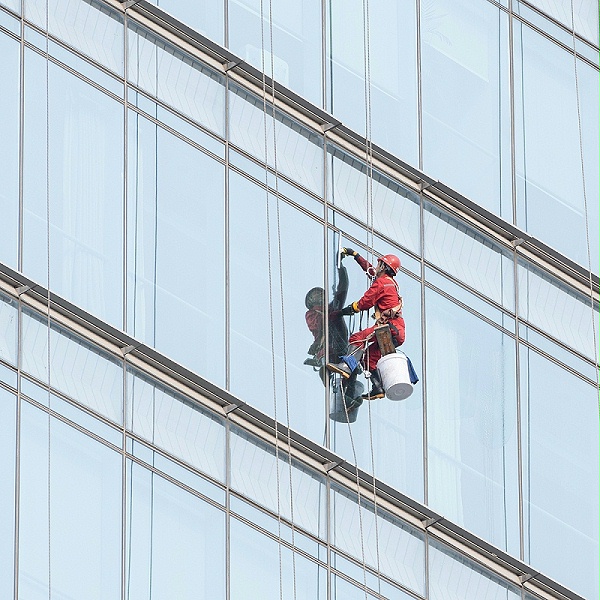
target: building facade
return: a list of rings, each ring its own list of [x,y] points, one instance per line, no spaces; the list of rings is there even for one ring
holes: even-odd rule
[[[598,422],[598,5],[588,0],[412,0],[404,3],[379,0],[157,0],[0,0],[0,396],[2,471],[0,481],[0,597],[18,599],[243,599],[598,600]],[[356,413],[334,421],[335,389],[305,362],[313,338],[305,323],[305,294],[322,286],[329,301],[340,281],[339,249],[350,246],[372,262],[381,254],[398,254],[407,336],[403,348],[421,378],[408,400],[363,402]],[[348,303],[363,295],[369,281],[348,257]],[[346,320],[351,331],[368,324],[367,314]]]

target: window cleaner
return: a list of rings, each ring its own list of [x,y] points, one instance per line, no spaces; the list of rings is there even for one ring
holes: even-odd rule
[[[387,324],[390,330],[392,346],[395,348],[403,344],[405,339],[405,324],[402,314],[403,301],[399,293],[399,287],[394,278],[401,267],[400,258],[390,253],[379,258],[375,267],[351,248],[342,248],[342,257],[352,256],[361,267],[373,280],[369,288],[361,298],[329,317],[346,316],[374,308],[375,325],[353,334],[349,338],[348,352],[340,357],[340,363],[327,363],[326,368],[348,380],[355,378],[361,367],[370,371],[371,389],[367,394],[363,394],[362,398],[371,400],[385,397],[385,392],[377,364],[382,355],[375,333],[376,329]]]

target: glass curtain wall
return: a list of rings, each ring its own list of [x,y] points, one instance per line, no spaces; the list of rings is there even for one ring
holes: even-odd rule
[[[48,11],[44,2],[26,2],[22,52],[16,34],[21,23],[4,9],[0,41],[6,59],[0,68],[10,85],[3,99],[1,156],[20,173],[10,172],[0,197],[8,208],[1,223],[0,260],[110,325],[115,326],[319,444],[327,446],[367,472],[447,516],[461,526],[587,596],[595,574],[590,562],[579,567],[546,554],[541,531],[568,538],[571,555],[598,556],[598,539],[587,503],[581,523],[570,514],[583,495],[597,505],[598,477],[580,464],[582,456],[593,456],[597,431],[591,425],[572,445],[572,429],[596,422],[598,304],[499,242],[381,172],[277,108],[131,20],[125,33],[122,16],[97,2],[59,2],[60,10]],[[160,473],[201,471],[212,483],[195,492],[222,506],[224,458],[196,453],[197,438],[222,439],[210,427],[182,433],[175,425],[194,421],[194,410],[136,374],[126,391],[143,413],[123,413],[122,363],[32,311],[21,311],[21,390],[27,397],[22,425],[33,440],[22,463],[38,470],[49,460],[77,478],[81,465],[63,465],[69,448],[79,448],[98,475],[83,496],[116,482],[113,469],[121,469],[119,427],[130,431],[131,481],[124,488],[120,479],[109,506],[127,492],[147,516],[150,506],[191,506],[196,500],[161,490]],[[373,262],[377,254],[396,253],[404,264],[398,278],[405,303],[407,338],[404,347],[421,379],[408,401],[364,403],[354,423],[329,419],[336,393],[306,361],[314,338],[307,326],[305,296],[310,289],[323,288],[327,305],[340,281],[339,247],[349,245]],[[598,73],[581,60],[574,73],[563,49],[524,25],[514,28],[521,124],[517,141],[517,219],[567,255],[583,264],[595,246],[590,217],[594,177],[569,179],[570,189],[551,176],[542,178],[543,153],[528,141],[547,116],[524,108],[539,97],[528,81],[547,82],[567,107],[569,160],[583,152],[585,174],[598,142],[588,138],[588,124],[595,122],[583,94]],[[443,29],[449,37],[463,20],[488,23],[488,55],[504,67],[488,72],[489,84],[479,100],[495,92],[501,123],[504,83],[506,14],[483,1],[480,8],[444,9]],[[7,299],[0,310],[0,355],[9,431],[16,387],[15,304]],[[47,561],[64,570],[63,558],[32,549],[34,528],[23,534],[23,587],[47,580]],[[49,498],[38,489],[62,483],[52,470],[23,478],[23,494],[43,494],[23,510],[34,519]],[[259,512],[279,512],[292,498],[257,498],[240,478],[235,489]],[[350,257],[342,263],[349,276],[346,303],[359,299],[369,282]],[[372,55],[370,85],[360,115],[373,115],[380,68]],[[388,583],[422,594],[419,576],[387,571]],[[549,500],[548,465],[558,463],[568,484]],[[106,441],[96,456],[79,428],[69,431],[67,419]],[[110,598],[115,583],[103,580],[98,563],[85,573]],[[541,182],[549,185],[546,219],[533,209]],[[82,595],[62,574],[56,578],[56,593]],[[305,517],[297,525],[309,539],[322,531]],[[554,230],[561,221],[579,242],[569,245]],[[543,409],[547,382],[554,381],[550,420]],[[41,530],[58,536],[51,504]],[[561,402],[573,389],[580,403],[566,415]],[[361,563],[357,547],[341,546],[341,558]],[[293,461],[284,454],[273,472],[296,471]],[[540,57],[558,54],[555,72],[547,74]],[[290,475],[286,484],[292,497],[304,476]],[[366,325],[366,317],[345,320],[350,332]],[[131,528],[132,544],[144,547],[143,530]],[[368,60],[351,67],[369,82]],[[455,62],[475,60],[452,44]],[[157,587],[171,584],[168,574],[155,572]],[[440,52],[433,38],[421,61]],[[349,69],[343,51],[331,64]],[[505,128],[498,126],[497,151],[501,154]],[[177,459],[176,467],[160,462],[164,452]],[[318,579],[323,572],[313,564],[305,568]],[[97,518],[93,501],[83,519]],[[374,2],[369,18],[382,20]],[[523,529],[519,529],[519,501],[523,503]],[[301,563],[290,546],[287,561]],[[48,14],[48,38],[32,26],[45,27]],[[53,547],[70,542],[66,531]],[[360,134],[370,125],[366,122],[354,125]],[[131,484],[141,462],[146,470]],[[158,517],[157,532],[170,525]],[[122,48],[127,47],[127,84]],[[101,544],[91,531],[91,548]],[[299,519],[297,508],[284,517]],[[548,438],[557,446],[547,453]],[[423,79],[423,107],[428,83]],[[371,558],[367,570],[378,571]]]

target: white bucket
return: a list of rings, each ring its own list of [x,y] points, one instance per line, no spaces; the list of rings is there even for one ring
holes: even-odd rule
[[[410,381],[407,358],[402,352],[385,355],[380,358],[377,364],[377,368],[380,374],[383,386],[386,392],[386,396],[391,400],[403,400],[409,397],[413,391],[413,386]]]

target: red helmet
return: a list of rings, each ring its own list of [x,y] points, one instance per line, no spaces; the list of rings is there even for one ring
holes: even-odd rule
[[[392,254],[388,254],[379,258],[379,260],[389,267],[394,273],[394,275],[398,273],[401,265],[400,259],[396,256]]]

